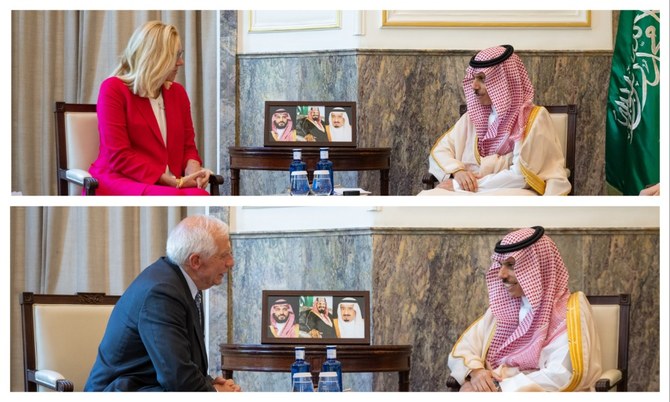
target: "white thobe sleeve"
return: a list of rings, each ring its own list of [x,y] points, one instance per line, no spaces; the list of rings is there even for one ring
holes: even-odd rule
[[[464,383],[471,370],[486,367],[485,356],[487,344],[494,327],[492,314],[488,309],[487,312],[468,328],[461,336],[454,346],[448,358],[448,366],[452,375],[460,384]]]
[[[544,108],[540,108],[532,122],[532,126],[521,146],[519,165],[524,172],[528,183],[537,193],[544,195],[567,195],[571,189],[571,185],[568,179],[564,154],[554,128],[550,113]]]
[[[564,333],[544,348],[540,355],[539,370],[523,373],[523,372],[507,378],[500,382],[501,388],[504,392],[511,391],[537,390],[541,389],[545,391],[558,391],[564,388],[570,383],[572,376],[572,366],[570,358],[567,333]]]
[[[466,164],[463,159],[464,154],[470,149],[465,147],[471,145],[468,141],[469,121],[466,113],[445,133],[440,137],[431,150],[429,158],[429,172],[435,176],[441,182],[450,177],[456,171],[466,169]]]
[[[505,169],[498,172],[487,175],[478,180],[479,191],[484,191],[505,188],[527,188],[528,186],[522,173],[521,172],[519,163],[520,151],[520,146],[518,141],[514,147],[512,164],[509,169]]]

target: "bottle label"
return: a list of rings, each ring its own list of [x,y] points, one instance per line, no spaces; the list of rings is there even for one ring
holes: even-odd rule
[[[303,349],[296,349],[295,352],[295,356],[296,360],[304,360],[305,354],[305,350]]]
[[[320,159],[325,160],[327,160],[329,156],[329,152],[327,148],[325,149],[322,148],[320,151]]]
[[[293,159],[296,160],[301,160],[301,150],[297,149],[294,149],[293,152]]]
[[[334,348],[327,348],[327,359],[336,359],[336,349]]]

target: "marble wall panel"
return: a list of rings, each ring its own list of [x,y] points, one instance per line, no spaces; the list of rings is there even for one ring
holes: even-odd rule
[[[220,15],[220,38],[219,42],[220,60],[219,74],[220,80],[220,133],[219,143],[220,169],[219,173],[224,176],[224,184],[221,189],[223,195],[230,195],[231,188],[230,183],[229,156],[228,147],[236,145],[237,105],[237,23],[237,10],[221,10]]]
[[[659,303],[660,298],[659,263],[660,243],[657,235],[639,236],[628,236],[624,234],[613,236],[603,234],[588,240],[595,245],[584,247],[584,251],[592,251],[593,255],[582,254],[582,265],[595,260],[601,263],[590,265],[590,269],[585,273],[584,287],[594,293],[605,289],[610,290],[614,293],[631,293],[631,320],[629,358],[629,377],[628,382],[629,390],[634,391],[659,390],[660,385],[659,380],[659,322],[660,318]]]
[[[230,309],[230,315],[218,315],[230,323],[230,343],[260,343],[261,289],[369,289],[371,293],[372,344],[413,344],[410,385],[411,391],[444,391],[448,375],[447,356],[456,340],[469,324],[484,312],[488,302],[484,275],[490,264],[490,254],[495,243],[510,230],[498,229],[389,229],[320,231],[232,235],[236,264],[229,286],[228,304],[221,302],[210,309]],[[630,293],[632,303],[629,391],[659,391],[659,323],[659,230],[641,229],[552,229],[546,232],[556,242],[570,273],[570,288],[590,294],[609,294]],[[356,390],[393,391],[397,389],[397,374],[347,374],[345,386]],[[288,379],[285,374],[251,373],[236,373],[236,378],[249,391],[285,391]],[[215,347],[210,343],[210,355],[217,359]]]
[[[536,92],[535,103],[552,105],[573,104],[577,105],[577,130],[575,150],[575,158],[574,195],[606,195],[605,180],[605,126],[607,94],[611,64],[611,52],[521,52],[520,55],[523,59]]]
[[[220,368],[220,362],[219,345],[222,343],[227,343],[231,337],[232,325],[228,322],[231,315],[228,310],[232,308],[232,272],[224,277],[222,284],[211,287],[207,293],[207,297],[208,313],[207,322],[209,326],[207,345],[208,349],[208,365],[210,375],[214,376],[221,375]],[[230,209],[227,207],[210,207],[209,214],[218,218],[227,223],[230,222]]]
[[[357,92],[358,84],[355,53],[351,52],[310,52],[297,54],[238,55],[239,81],[239,125],[237,146],[263,146],[264,114],[265,101],[357,101]],[[286,193],[288,188],[288,172],[246,171],[240,173],[240,195],[269,195]],[[334,183],[346,187],[356,187],[357,176],[356,172],[335,172]]]
[[[240,90],[240,127],[238,144],[244,146],[262,146],[263,104],[265,100],[292,100],[318,97],[327,100],[354,100],[358,106],[358,147],[391,147],[390,195],[415,195],[421,190],[421,177],[427,169],[427,156],[436,139],[453,125],[458,117],[458,106],[464,102],[462,77],[473,51],[358,50],[308,53],[239,56]],[[575,195],[596,195],[604,193],[605,106],[611,56],[611,52],[526,52],[519,53],[526,66],[536,91],[535,101],[539,104],[576,104],[578,108]],[[263,187],[278,192],[285,190],[283,176],[268,172],[243,172],[241,194],[258,195]],[[375,190],[378,186],[378,172],[361,172],[358,178],[358,186]],[[273,186],[278,180],[282,185]]]

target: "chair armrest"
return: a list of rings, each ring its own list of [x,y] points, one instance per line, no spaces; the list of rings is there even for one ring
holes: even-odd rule
[[[438,183],[438,181],[436,177],[429,172],[426,172],[423,177],[422,180],[424,190],[429,190],[434,188],[436,183]]]
[[[99,184],[96,178],[92,177],[88,171],[80,169],[69,169],[65,171],[65,179],[69,182],[74,183],[83,187],[86,195],[95,195],[96,190]]]
[[[449,376],[446,383],[448,393],[449,392],[457,392],[459,391],[461,386],[455,378],[451,376]]]
[[[610,369],[603,373],[596,383],[596,392],[606,392],[615,386],[622,380],[623,376],[621,371],[617,369]]]
[[[45,387],[52,390],[62,392],[72,392],[74,388],[73,383],[65,378],[62,374],[52,370],[35,370],[34,373],[34,382],[37,384]]]
[[[210,195],[220,195],[220,193],[219,186],[223,184],[224,180],[222,175],[219,175],[211,174],[209,178],[210,190]]]
[[[65,171],[65,176],[66,180],[79,185],[82,186],[84,185],[84,179],[92,177],[92,175],[87,171],[80,169],[69,169]]]

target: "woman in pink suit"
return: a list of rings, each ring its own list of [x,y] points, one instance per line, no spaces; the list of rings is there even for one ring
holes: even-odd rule
[[[112,76],[102,83],[97,103],[97,111],[100,136],[100,148],[97,160],[91,165],[90,173],[99,180],[98,195],[209,195],[205,189],[211,172],[203,168],[194,141],[194,131],[190,110],[190,102],[184,87],[174,81],[179,67],[184,64],[180,38],[175,27],[158,21],[151,21],[138,28],[131,37],[118,66]]]

